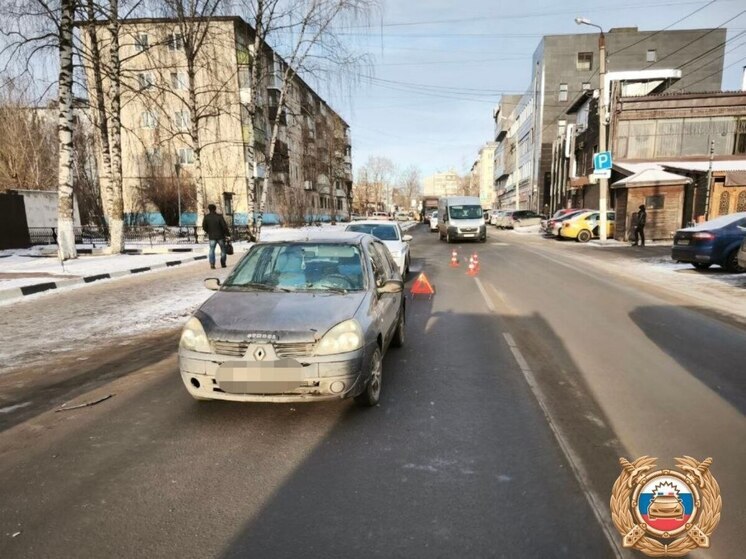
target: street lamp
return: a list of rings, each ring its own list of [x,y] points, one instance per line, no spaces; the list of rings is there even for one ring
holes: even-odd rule
[[[177,160],[175,163],[175,170],[177,181],[177,190],[178,212],[178,224],[180,230],[182,226],[181,196],[180,185],[180,178],[181,166],[180,161]]]
[[[605,48],[605,38],[602,26],[592,23],[590,19],[582,17],[576,17],[574,22],[578,25],[585,25],[597,28],[600,32],[598,45],[599,49],[599,78],[600,82],[599,93],[599,106],[598,110],[599,118],[599,152],[603,152],[607,151],[607,133],[606,126],[607,122],[605,94],[606,55]],[[599,237],[602,243],[607,240],[607,201],[608,179],[602,177],[599,182]]]

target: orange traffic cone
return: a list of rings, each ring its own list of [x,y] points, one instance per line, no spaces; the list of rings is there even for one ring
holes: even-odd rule
[[[475,267],[475,270],[478,272],[480,268],[479,260],[478,258],[478,254],[475,252],[472,257]]]
[[[467,271],[467,275],[472,276],[476,276],[478,271],[474,261],[473,257],[471,257],[469,263],[468,269]]]
[[[450,266],[453,267],[459,267],[459,265],[458,254],[456,250],[453,250],[451,256]]]

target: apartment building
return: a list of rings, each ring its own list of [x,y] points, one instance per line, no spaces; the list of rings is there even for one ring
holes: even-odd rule
[[[482,207],[486,209],[494,207],[496,201],[494,181],[495,152],[498,145],[497,142],[488,142],[480,148],[478,155],[472,168],[472,176],[473,186],[470,190],[478,193]]]
[[[460,190],[460,179],[458,173],[453,169],[448,171],[438,173],[428,176],[423,179],[423,196],[437,196],[439,197],[446,196],[458,195]]]
[[[529,183],[524,188],[531,208],[537,210],[550,210],[551,170],[553,145],[556,139],[564,134],[569,120],[566,111],[582,92],[599,89],[599,68],[598,33],[564,35],[551,35],[543,37],[533,55],[531,84],[513,113],[514,121],[529,103],[533,106],[530,128],[530,146],[532,161],[530,171],[525,160],[522,166],[528,174],[521,173],[521,179]],[[681,77],[667,89],[674,92],[713,91],[721,87],[726,28],[681,30],[640,31],[636,28],[615,28],[606,33],[607,72],[616,72],[652,69],[680,69]]]
[[[249,186],[252,175],[262,178],[267,170],[267,147],[272,122],[277,114],[285,62],[267,46],[262,53],[254,53],[254,29],[241,18],[230,16],[196,21],[207,28],[204,45],[197,56],[195,82],[197,114],[190,114],[187,66],[183,39],[176,20],[155,18],[122,20],[121,25],[120,51],[123,79],[121,126],[122,130],[123,180],[125,214],[128,219],[156,223],[161,216],[151,194],[164,182],[176,181],[180,190],[193,188],[192,179],[198,171],[203,175],[205,205],[214,203],[238,225],[247,224]],[[305,82],[295,75],[288,87],[274,159],[270,162],[272,182],[264,218],[266,224],[284,220],[283,214],[301,211],[307,218],[326,219],[348,214],[351,194],[351,144],[348,124]],[[190,128],[196,118],[198,124],[201,166],[198,170]],[[261,55],[263,72],[259,84],[251,84],[251,63]],[[252,86],[257,88],[258,116],[252,122],[247,105]],[[187,206],[182,213],[183,223],[194,223],[197,208]],[[100,33],[102,50],[108,49],[104,30]],[[88,84],[94,83],[90,66],[87,70]],[[95,90],[89,86],[89,96],[95,101]]]

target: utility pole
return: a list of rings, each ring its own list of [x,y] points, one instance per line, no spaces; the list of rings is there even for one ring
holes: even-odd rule
[[[714,148],[715,142],[713,138],[710,143],[709,157],[709,161],[707,179],[707,183],[705,197],[705,221],[709,220],[710,202],[712,183],[712,172],[714,152]]]
[[[578,17],[574,19],[577,25],[587,25],[595,27],[599,29],[599,81],[600,79],[598,112],[599,118],[599,152],[603,152],[607,151],[607,143],[606,114],[607,110],[605,98],[606,53],[605,44],[605,37],[602,26],[591,23],[590,19]],[[607,238],[607,205],[608,179],[602,177],[599,181],[599,236],[601,243],[606,242]]]

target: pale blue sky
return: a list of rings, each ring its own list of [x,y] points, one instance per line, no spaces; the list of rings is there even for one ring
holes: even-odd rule
[[[374,58],[373,81],[364,80],[356,87],[352,104],[331,100],[351,126],[355,167],[363,164],[370,154],[386,156],[402,167],[412,164],[419,166],[424,175],[453,167],[462,172],[471,165],[481,144],[491,139],[493,125],[491,111],[501,92],[523,93],[529,84],[531,57],[542,35],[593,31],[573,23],[576,15],[586,16],[605,28],[637,26],[641,30],[657,30],[668,26],[699,8],[704,8],[671,28],[680,29],[724,26],[728,28],[723,89],[740,89],[742,68],[746,63],[746,12],[744,0],[693,1],[684,0],[619,0],[614,3],[584,0],[525,0],[521,2],[498,0],[384,0],[383,17],[373,29],[360,29],[361,38]],[[401,83],[434,85],[427,92]]]

